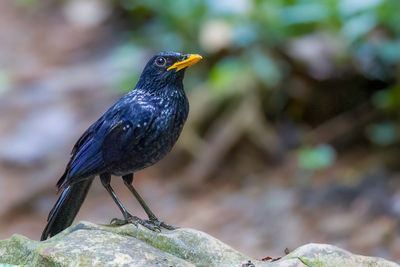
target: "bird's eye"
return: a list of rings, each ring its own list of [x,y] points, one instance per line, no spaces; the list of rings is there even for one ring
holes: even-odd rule
[[[166,59],[163,57],[158,57],[155,61],[156,65],[160,67],[164,67],[166,64]]]

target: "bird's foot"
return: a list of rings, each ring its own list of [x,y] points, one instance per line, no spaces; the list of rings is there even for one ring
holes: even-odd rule
[[[153,223],[152,221],[148,220],[144,220],[140,219],[140,221],[138,223],[152,231],[159,232],[161,232],[161,227],[158,225]]]
[[[110,223],[110,225],[120,226],[125,225],[129,223],[130,222],[126,219],[113,218]]]
[[[115,218],[111,220],[110,224],[114,225],[119,226],[125,225],[129,223],[133,224],[136,226],[140,225],[139,224],[147,228],[152,231],[159,232],[161,232],[161,227],[157,224],[156,224],[149,220],[143,220],[136,216],[128,215],[123,219],[121,219]]]
[[[174,230],[180,227],[174,227],[176,226],[169,225],[161,221],[156,218],[151,218],[148,220],[146,220],[147,222],[152,224],[158,227],[159,228],[163,228],[169,230]]]

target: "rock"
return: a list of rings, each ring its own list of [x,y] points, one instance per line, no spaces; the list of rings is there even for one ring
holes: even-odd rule
[[[216,266],[238,267],[289,266],[400,266],[383,259],[355,255],[331,245],[317,244],[309,244],[301,247],[277,261],[273,262],[260,261],[252,259],[244,255],[218,240],[202,232],[191,229],[182,228],[174,231],[163,231],[159,233],[153,232],[141,226],[127,225],[119,227],[98,225],[86,222],[82,222],[67,229],[58,235],[44,242],[33,241],[19,235],[13,235],[10,239],[0,241],[0,266],[120,266]]]
[[[315,244],[311,243],[300,247],[291,253],[284,257],[283,257],[281,261],[285,261],[287,259],[297,259],[301,261],[305,266],[336,267],[336,266],[357,267],[367,266],[372,267],[376,267],[380,266],[385,267],[399,267],[400,265],[390,261],[381,258],[356,255],[332,245],[324,244]],[[304,266],[302,265],[292,265],[295,266]]]

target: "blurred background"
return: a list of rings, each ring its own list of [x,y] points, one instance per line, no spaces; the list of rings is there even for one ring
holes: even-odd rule
[[[169,156],[156,165],[137,174],[135,185],[158,216],[170,224],[206,231],[239,250],[256,258],[283,256],[286,248],[290,250],[309,242],[330,243],[357,253],[400,260],[400,111],[400,2],[396,0],[273,0],[167,1],[37,0],[0,1],[0,238],[4,239],[15,233],[38,239],[45,224],[47,215],[56,200],[55,184],[63,172],[73,145],[86,128],[123,94],[133,88],[147,59],[155,52],[169,50],[202,54],[206,59],[186,72],[185,86],[192,108],[180,141]],[[76,220],[106,223],[121,214],[98,180],[93,186]],[[144,217],[142,211],[118,177],[111,181],[131,213]]]

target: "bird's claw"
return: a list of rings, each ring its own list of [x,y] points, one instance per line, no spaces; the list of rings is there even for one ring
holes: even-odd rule
[[[152,221],[148,220],[142,220],[141,226],[142,225],[150,230],[157,232],[161,232],[161,228],[160,226],[153,223]]]
[[[113,218],[110,223],[112,225],[121,226],[126,224],[129,223],[126,219],[123,219]]]
[[[169,230],[174,230],[178,228],[179,227],[177,227],[170,225],[167,224],[162,221],[160,221],[156,218],[151,218],[148,220],[146,220],[150,223],[155,225],[159,228],[163,228]]]
[[[163,228],[169,230],[174,230],[178,228],[179,227],[172,226],[160,221],[156,218],[152,218],[148,220],[143,220],[136,216],[128,215],[130,216],[126,216],[126,218],[122,219],[115,218],[111,220],[110,224],[113,225],[120,226],[125,225],[129,223],[133,224],[136,226],[141,225],[147,228],[152,231],[157,232],[161,232],[162,227]]]
[[[128,223],[138,226],[139,224],[147,228],[152,231],[157,232],[161,232],[161,227],[157,224],[156,224],[149,220],[143,220],[136,216],[135,216],[129,215],[131,216],[126,216],[126,218],[122,219],[115,218],[111,220],[110,224],[113,225],[120,226],[128,224]]]
[[[141,219],[135,216],[130,215],[126,215],[124,219],[113,218],[110,223],[110,224],[120,226],[125,225],[129,223],[134,224],[136,226],[142,221]]]

